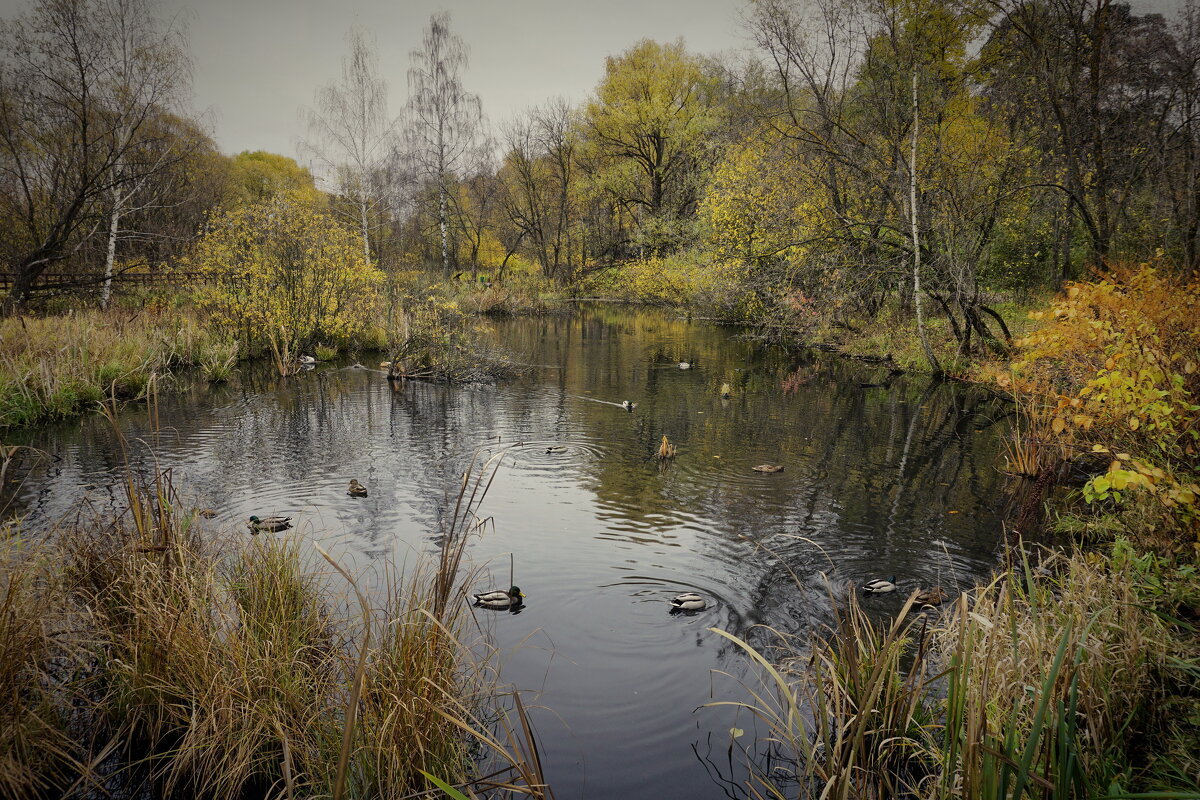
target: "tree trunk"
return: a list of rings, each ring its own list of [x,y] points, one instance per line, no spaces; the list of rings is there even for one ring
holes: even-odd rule
[[[942,375],[943,371],[929,342],[924,325],[920,278],[920,269],[921,265],[917,205],[917,155],[918,133],[918,93],[917,74],[914,66],[911,85],[913,118],[910,157],[910,215],[913,258],[913,299],[917,324],[918,334],[924,354],[934,375]]]
[[[364,259],[367,264],[371,264],[371,257],[369,240],[367,202],[365,198],[360,201],[360,221],[364,253]]]
[[[105,278],[102,288],[100,300],[100,309],[107,309],[111,299],[112,281],[114,272],[115,254],[123,199],[118,189],[113,189],[113,206],[111,211],[105,258]]]
[[[441,244],[441,252],[443,268],[443,278],[447,280],[450,276],[450,268],[448,242],[447,213],[447,198],[444,185],[439,187],[439,224]]]

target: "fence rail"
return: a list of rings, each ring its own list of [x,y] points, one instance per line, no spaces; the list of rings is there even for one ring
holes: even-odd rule
[[[123,273],[112,276],[114,285],[166,286],[173,285],[180,285],[200,280],[203,274],[197,272],[185,272],[169,271],[148,273]],[[62,288],[100,286],[103,282],[103,276],[88,275],[73,273],[42,273],[35,282],[33,287],[34,291]],[[12,289],[13,279],[10,273],[0,273],[0,293],[5,293]]]

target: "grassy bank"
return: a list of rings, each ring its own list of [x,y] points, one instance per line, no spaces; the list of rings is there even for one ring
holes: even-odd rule
[[[1008,566],[937,613],[914,613],[912,602],[883,630],[875,626],[852,597],[834,597],[839,610],[832,631],[804,642],[784,641],[770,659],[739,642],[760,668],[759,702],[745,708],[764,722],[792,769],[755,772],[751,794],[763,797],[806,796],[883,798],[908,794],[929,798],[1124,797],[1143,791],[1162,797],[1200,797],[1200,486],[1200,281],[1144,266],[1109,272],[1103,280],[1072,285],[1047,308],[1038,312],[1007,363],[974,364],[972,376],[1014,395],[1024,414],[1008,448],[1005,470],[1026,477],[1027,508],[1050,507],[1050,523],[1072,539],[1064,551],[1046,556],[1010,549]],[[1022,514],[1016,524],[1031,534],[1038,514]],[[1044,495],[1056,482],[1083,484]],[[752,767],[762,762],[759,751],[745,750]]]
[[[543,791],[517,746],[508,750],[493,738],[504,733],[507,717],[498,712],[499,689],[463,641],[474,625],[456,576],[463,545],[474,527],[474,504],[466,501],[443,535],[443,559],[427,569],[394,574],[382,594],[368,598],[332,558],[326,570],[307,565],[300,541],[281,535],[219,537],[177,501],[166,477],[141,485],[127,483],[126,511],[30,543],[10,529],[0,547],[0,792],[11,798],[118,793],[140,786],[160,797],[410,797],[434,788],[427,774],[457,784],[469,783],[481,763],[492,775],[481,786],[510,783],[513,792],[540,796]]]
[[[54,316],[20,316],[0,319],[0,427],[22,425],[70,417],[94,408],[107,397],[124,400],[144,398],[156,383],[175,369],[196,366],[212,377],[225,376],[239,355],[237,345],[205,326],[200,315],[177,311],[156,314],[117,309],[106,311],[84,309]]]

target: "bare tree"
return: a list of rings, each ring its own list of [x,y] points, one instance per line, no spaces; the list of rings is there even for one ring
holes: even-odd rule
[[[128,201],[149,177],[175,164],[184,154],[153,144],[169,135],[169,128],[155,123],[177,103],[186,85],[187,71],[178,31],[153,19],[148,0],[41,0],[30,15],[12,23],[0,47],[0,196],[0,228],[15,232],[7,250],[13,285],[3,307],[9,311],[26,302],[39,276],[51,265],[68,259],[103,228],[109,237],[108,252],[114,251],[121,217],[128,209]]]
[[[461,38],[450,32],[448,12],[432,15],[423,40],[423,48],[410,53],[412,64],[408,73],[410,92],[405,129],[407,151],[417,175],[435,186],[437,201],[437,219],[441,242],[441,258],[444,278],[450,276],[449,209],[450,183],[455,175],[462,172],[480,130],[482,114],[479,97],[464,90],[460,73],[467,64],[467,51]]]
[[[564,280],[571,278],[569,266],[572,253],[571,226],[576,216],[572,195],[575,163],[575,141],[571,131],[572,113],[566,101],[561,99],[532,111],[510,123],[505,130],[507,153],[502,176],[505,180],[503,204],[507,220],[522,233],[547,279]]]
[[[314,102],[317,108],[304,110],[311,138],[301,143],[301,150],[316,159],[321,173],[333,176],[338,194],[348,203],[361,234],[365,259],[370,260],[373,223],[382,207],[381,174],[394,147],[393,138],[395,123],[387,114],[387,84],[378,76],[378,56],[362,30],[353,29],[348,33],[349,55],[343,59],[341,80],[319,89]]]

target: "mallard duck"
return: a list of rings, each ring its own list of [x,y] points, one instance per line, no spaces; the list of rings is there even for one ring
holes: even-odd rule
[[[632,402],[628,400],[622,400],[621,407],[626,410],[631,412],[635,409],[637,404]]]
[[[545,452],[548,454],[552,454],[561,453],[566,451],[566,447],[560,446],[552,446],[547,448]]]
[[[932,589],[920,591],[914,599],[915,603],[923,607],[931,607],[939,605],[946,600],[949,596],[941,587],[933,587]]]
[[[677,613],[685,611],[696,611],[703,610],[707,604],[704,597],[694,592],[688,592],[674,597],[671,601],[671,609],[670,613]]]
[[[355,497],[367,497],[368,493],[367,488],[360,483],[356,479],[351,479],[348,491],[348,495]]]
[[[212,519],[217,516],[217,512],[210,508],[199,509],[196,513],[201,517],[207,519]]]
[[[886,580],[882,579],[874,579],[864,584],[862,588],[864,592],[869,594],[884,593],[889,593],[896,590],[895,575]]]
[[[249,518],[248,526],[252,534],[256,534],[261,531],[266,531],[275,532],[285,530],[291,527],[290,521],[290,517],[278,516],[269,516],[261,518],[253,515]]]
[[[473,595],[476,606],[495,609],[509,609],[524,605],[522,600],[525,596],[518,587],[514,585],[507,591],[497,590]]]
[[[302,365],[306,365],[311,366],[316,364],[317,360],[313,356],[307,355],[300,355],[298,358],[298,363]]]
[[[781,465],[762,464],[753,467],[752,469],[757,472],[764,473],[777,473],[783,471],[784,467]]]
[[[684,370],[690,369],[694,365],[686,361],[681,361],[678,365],[679,369]]]

